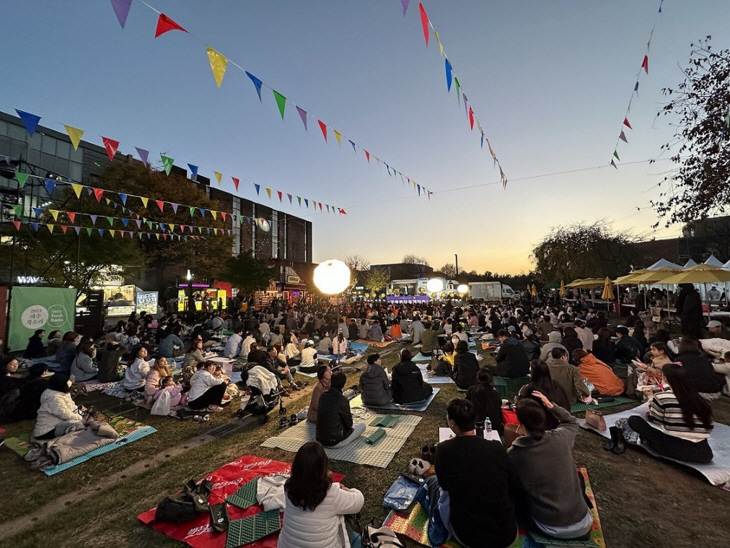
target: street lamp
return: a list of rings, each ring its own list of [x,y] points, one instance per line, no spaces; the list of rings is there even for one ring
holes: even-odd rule
[[[459,271],[458,260],[458,254],[456,253],[454,253],[455,259],[455,276],[458,283],[458,275]]]
[[[465,284],[461,284],[457,287],[457,291],[462,298],[465,295],[469,292],[469,286]]]
[[[330,295],[337,295],[346,289],[350,283],[350,277],[351,275],[349,267],[342,261],[335,259],[330,259],[319,264],[315,269],[313,275],[313,280],[315,285],[322,293]],[[337,323],[339,327],[339,299],[336,307],[337,313]]]
[[[432,294],[437,294],[443,290],[444,286],[443,281],[438,278],[434,278],[427,281],[426,285],[428,292]]]
[[[188,312],[193,312],[194,310],[193,294],[192,285],[192,280],[194,276],[189,269],[187,269],[186,278],[187,282],[188,304]]]

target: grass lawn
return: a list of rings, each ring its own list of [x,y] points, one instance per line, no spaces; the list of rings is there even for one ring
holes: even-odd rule
[[[0,546],[35,547],[51,542],[57,546],[111,547],[182,546],[138,522],[135,515],[150,508],[189,479],[198,478],[241,455],[250,454],[285,461],[293,459],[293,453],[260,447],[261,442],[277,433],[276,414],[268,422],[201,445],[192,443],[193,439],[214,427],[233,420],[232,410],[212,415],[211,422],[179,421],[171,418],[150,416],[147,411],[100,394],[91,394],[80,399],[81,404],[93,404],[110,416],[119,412],[157,428],[158,432],[128,446],[96,458],[52,477],[33,470],[8,448],[0,448],[0,484],[4,502],[0,507],[0,528],[69,493],[79,492],[82,498],[68,501],[60,511],[39,518],[17,535],[0,534]],[[608,547],[723,545],[730,536],[730,522],[726,518],[726,507],[730,493],[709,485],[701,476],[681,467],[656,460],[641,450],[630,447],[622,457],[603,451],[604,438],[582,430],[575,444],[576,464],[587,467],[592,480]],[[441,390],[412,435],[386,470],[331,460],[331,469],[346,475],[345,483],[363,490],[366,502],[362,514],[366,521],[372,516],[382,521],[387,512],[381,505],[383,494],[412,457],[418,455],[422,446],[436,442],[438,426],[445,426],[445,410],[447,402],[458,395],[454,385],[440,385]],[[730,399],[724,398],[712,403],[718,421],[730,425]],[[122,478],[111,486],[99,488],[106,477],[119,472],[134,464],[140,464],[140,472]],[[285,401],[289,413],[295,412],[308,404],[312,382],[301,399]],[[32,422],[6,425],[5,438],[32,429]],[[391,367],[397,360],[392,346],[385,349],[384,365]],[[166,450],[174,446],[189,449],[166,457]],[[350,375],[348,386],[357,383],[357,375]]]

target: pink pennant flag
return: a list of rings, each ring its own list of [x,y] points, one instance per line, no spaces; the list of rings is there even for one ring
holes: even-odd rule
[[[107,153],[110,160],[112,162],[119,146],[119,142],[115,140],[102,136],[103,143]]]
[[[645,55],[642,62],[641,66],[645,71],[648,75],[648,57],[649,56]]]
[[[325,123],[324,124],[321,120],[317,120],[325,140],[327,143],[327,127]]]
[[[232,180],[236,191],[238,191],[240,182],[239,178],[233,177],[232,176]]]
[[[188,31],[175,22],[166,15],[161,13],[159,16],[155,33],[155,38],[156,38],[167,32],[174,30],[179,30],[187,33]]]
[[[429,44],[429,19],[423,6],[419,1],[419,9],[423,32],[426,46],[430,45]]]

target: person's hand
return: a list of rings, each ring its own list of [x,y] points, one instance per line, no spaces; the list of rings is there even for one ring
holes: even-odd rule
[[[647,367],[648,366],[641,361],[637,359],[633,359],[632,362],[635,365],[640,369],[646,369]]]
[[[533,390],[532,395],[538,398],[548,410],[552,409],[554,405],[550,401],[545,395],[538,391],[534,391]]]

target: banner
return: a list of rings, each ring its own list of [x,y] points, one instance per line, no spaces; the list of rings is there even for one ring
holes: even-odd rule
[[[153,315],[157,313],[158,301],[158,291],[138,291],[136,295],[136,309],[138,314],[144,311],[145,313]]]
[[[26,348],[29,339],[37,329],[44,329],[47,335],[54,330],[58,330],[62,333],[74,330],[76,290],[72,288],[22,287],[13,287],[11,293],[8,341],[8,348],[13,351],[18,351]]]

